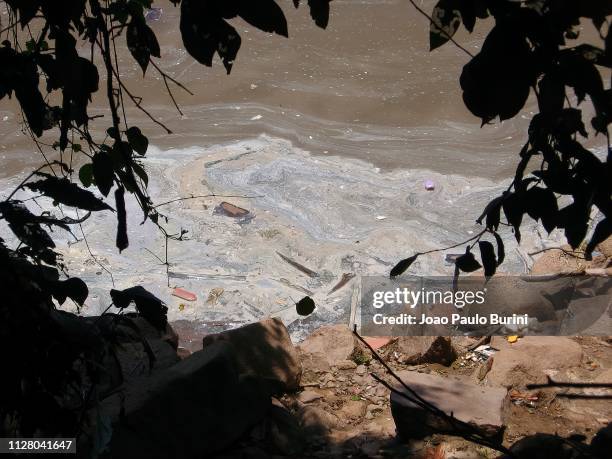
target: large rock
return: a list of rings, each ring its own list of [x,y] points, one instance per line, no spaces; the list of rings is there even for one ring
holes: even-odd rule
[[[320,327],[316,330],[299,345],[301,351],[307,354],[314,354],[322,357],[329,365],[333,366],[340,362],[350,358],[356,346],[355,337],[346,325],[332,325]]]
[[[457,354],[451,343],[451,339],[447,337],[417,336],[400,336],[397,342],[397,350],[401,355],[400,359],[403,363],[412,365],[428,363],[437,363],[448,366],[457,358]]]
[[[549,336],[527,336],[510,345],[503,337],[493,337],[491,346],[501,350],[495,353],[492,366],[487,378],[490,385],[499,385],[507,387],[523,386],[530,383],[545,383],[547,371],[552,370],[558,371],[568,368],[580,366],[583,354],[581,346],[569,338]]]
[[[288,332],[282,321],[276,318],[271,318],[235,329],[215,334],[208,335],[203,338],[203,344],[204,348],[218,341],[223,341],[231,344],[235,349],[240,373],[251,374],[278,382],[280,391],[294,391],[299,389],[302,369],[297,351],[293,345]]]
[[[304,437],[297,418],[279,402],[273,398],[271,408],[266,419],[267,427],[267,440],[275,452],[282,455],[294,457],[302,452],[304,445]]]
[[[327,435],[333,430],[342,426],[342,424],[336,416],[319,407],[310,405],[300,405],[297,410],[296,415],[298,419],[300,427],[306,436],[323,436]]]
[[[499,435],[503,432],[502,408],[506,393],[505,389],[483,387],[472,383],[468,383],[434,375],[408,371],[400,371],[397,375],[421,397],[433,404],[450,416],[451,412],[457,420],[463,421],[479,428],[490,435]],[[403,397],[395,393],[391,393],[391,409],[398,433],[403,439],[420,438],[437,432],[453,434],[454,429],[449,422],[424,410]],[[406,392],[404,388],[397,383],[396,387],[399,391]]]
[[[110,419],[112,423],[112,434],[109,445],[110,457],[146,458],[150,459],[176,457],[187,459],[205,457],[234,443],[251,427],[262,420],[270,408],[270,399],[257,377],[240,378],[233,348],[228,343],[215,343],[183,360],[171,367],[148,378],[142,378],[127,385],[121,393],[107,399],[103,402],[101,419]]]
[[[601,252],[604,256],[609,258],[612,257],[612,236],[611,236],[606,239],[606,240],[602,242],[597,246],[597,250]]]

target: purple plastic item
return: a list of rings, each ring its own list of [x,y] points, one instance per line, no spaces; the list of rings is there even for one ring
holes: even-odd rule
[[[148,21],[157,21],[160,19],[163,12],[162,8],[157,7],[153,7],[146,12],[145,16],[145,20]]]
[[[424,185],[425,189],[429,191],[433,191],[435,188],[435,183],[431,180],[426,180],[424,183]]]

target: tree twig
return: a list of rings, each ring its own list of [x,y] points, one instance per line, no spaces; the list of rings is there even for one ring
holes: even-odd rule
[[[465,439],[473,442],[496,450],[506,454],[511,457],[515,457],[513,453],[498,441],[491,440],[486,434],[475,427],[469,424],[459,420],[452,415],[449,415],[430,402],[424,399],[398,376],[383,359],[357,331],[356,324],[353,329],[353,333],[359,340],[363,344],[369,349],[373,356],[385,369],[406,391],[401,391],[395,388],[381,378],[374,374],[371,374],[373,378],[393,392],[425,410],[449,423],[455,431],[455,434]]]

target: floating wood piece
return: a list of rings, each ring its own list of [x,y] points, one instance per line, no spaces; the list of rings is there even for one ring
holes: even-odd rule
[[[295,268],[312,278],[316,278],[320,275],[316,272],[306,267],[286,256],[277,251],[276,253],[286,262]]]
[[[247,216],[250,212],[243,208],[237,206],[228,202],[222,201],[215,209],[215,213],[225,215],[234,218],[241,218]]]
[[[298,285],[292,283],[288,280],[284,278],[282,278],[277,281],[289,287],[299,291],[308,295],[313,295],[313,292],[305,288]]]
[[[344,273],[341,278],[339,282],[329,291],[328,295],[333,293],[341,288],[346,285],[349,281],[355,277],[355,273]]]
[[[172,278],[183,279],[208,280],[228,280],[245,281],[247,276],[243,275],[221,274],[194,274],[171,271],[167,274]]]
[[[195,294],[181,288],[174,288],[172,292],[172,295],[185,300],[190,301],[195,301],[197,298]]]

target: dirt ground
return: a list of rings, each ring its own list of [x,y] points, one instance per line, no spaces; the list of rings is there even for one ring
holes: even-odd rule
[[[328,428],[326,434],[311,436],[303,457],[407,457],[440,458],[495,458],[501,456],[498,452],[452,436],[436,435],[408,442],[397,439],[389,401],[389,391],[372,379],[369,373],[386,374],[379,362],[361,356],[356,359],[360,365],[343,368],[333,367],[331,371],[322,371],[312,359],[304,359],[304,392],[284,396],[281,402],[299,417],[304,418],[304,412],[309,413]],[[612,420],[612,389],[554,388],[531,390],[519,386],[510,388],[503,409],[504,430],[503,443],[508,447],[521,438],[538,433],[556,434],[562,437],[583,436],[587,442]],[[572,338],[582,348],[582,360],[578,366],[564,369],[555,379],[576,382],[612,382],[612,338],[590,337]],[[380,351],[394,371],[405,370],[436,374],[473,382],[478,381],[484,364],[469,352],[460,356],[449,367],[438,364],[401,365],[393,357],[395,352],[392,343]],[[592,395],[596,398],[581,398]],[[480,383],[484,384],[486,376]]]

